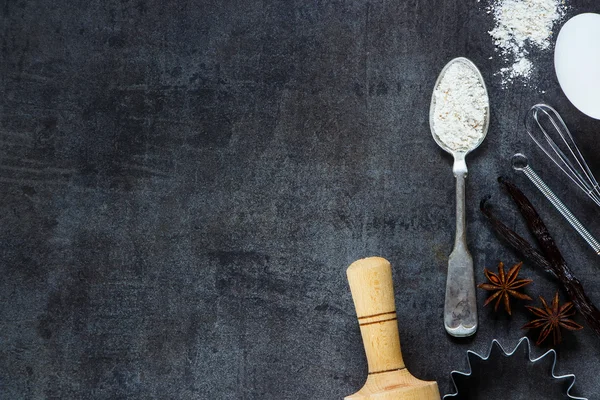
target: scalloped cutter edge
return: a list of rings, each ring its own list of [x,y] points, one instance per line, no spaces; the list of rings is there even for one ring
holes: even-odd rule
[[[454,377],[458,375],[467,377],[472,375],[472,369],[471,362],[469,358],[470,354],[475,356],[486,362],[490,357],[495,344],[502,352],[505,357],[511,356],[521,347],[524,342],[527,344],[527,357],[531,363],[535,363],[550,355],[553,357],[551,373],[553,379],[570,379],[571,383],[568,388],[566,393],[569,398],[575,400],[588,400],[588,398],[574,396],[569,393],[575,384],[576,378],[574,374],[558,375],[555,374],[555,370],[557,362],[557,355],[555,350],[551,349],[542,355],[536,358],[532,358],[532,349],[530,341],[527,337],[522,337],[512,351],[507,352],[497,339],[493,339],[486,356],[481,355],[471,350],[467,351],[468,372],[464,372],[453,370],[450,374],[455,393],[447,394],[443,397],[443,400],[454,398],[459,395],[458,388]]]

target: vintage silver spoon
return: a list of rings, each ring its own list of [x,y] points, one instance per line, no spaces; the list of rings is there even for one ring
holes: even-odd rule
[[[487,134],[489,123],[489,98],[483,77],[477,67],[468,59],[461,57],[452,60],[443,68],[436,82],[430,108],[430,125],[433,138],[440,147],[452,155],[454,159],[453,172],[456,179],[456,236],[453,250],[449,257],[444,312],[444,323],[446,331],[451,335],[457,337],[471,336],[476,332],[478,324],[477,319],[477,310],[473,264],[473,259],[467,247],[466,238],[465,193],[467,170],[465,159],[466,155],[479,146]],[[484,88],[486,104],[483,131],[479,141],[470,145],[469,149],[456,151],[448,147],[436,134],[434,122],[434,112],[436,103],[435,91],[442,81],[447,71],[455,63],[462,63],[472,71]]]

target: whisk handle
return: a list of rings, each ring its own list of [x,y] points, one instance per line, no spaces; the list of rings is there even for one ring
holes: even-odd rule
[[[526,162],[526,158],[520,154],[514,156],[525,158],[525,164],[515,168],[516,170],[524,173],[529,179],[560,213],[598,255],[600,255],[600,244],[592,235],[571,212],[537,174]]]

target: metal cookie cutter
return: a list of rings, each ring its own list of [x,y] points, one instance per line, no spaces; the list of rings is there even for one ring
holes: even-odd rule
[[[567,398],[575,400],[588,400],[587,398],[577,397],[570,393],[575,383],[575,375],[571,374],[563,375],[556,375],[555,370],[557,359],[555,350],[549,350],[540,357],[532,358],[530,340],[526,337],[522,337],[513,351],[507,352],[495,338],[486,357],[470,350],[466,353],[469,368],[467,372],[451,371],[451,379],[456,393],[444,395],[443,399],[471,399],[484,399],[488,400],[501,399],[517,400],[521,399],[536,400],[562,399]],[[517,355],[522,354],[523,358]]]

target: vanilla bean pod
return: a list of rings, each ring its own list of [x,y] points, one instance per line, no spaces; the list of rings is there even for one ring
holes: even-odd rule
[[[492,226],[504,240],[508,242],[512,247],[516,249],[533,264],[556,277],[556,275],[549,261],[526,240],[506,226],[491,213],[487,205],[487,201],[491,198],[489,196],[486,198],[481,200],[480,207],[481,212],[485,215]]]
[[[514,248],[521,253],[535,265],[551,273],[556,277],[588,324],[596,333],[600,336],[600,312],[586,295],[582,285],[569,268],[543,221],[527,198],[515,185],[504,178],[499,178],[499,182],[504,186],[515,203],[543,252],[534,249],[528,242],[497,219],[493,215],[486,206],[486,199],[482,200],[480,208],[498,234],[503,238]]]

